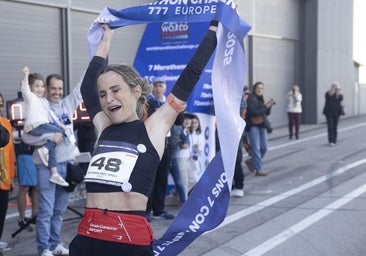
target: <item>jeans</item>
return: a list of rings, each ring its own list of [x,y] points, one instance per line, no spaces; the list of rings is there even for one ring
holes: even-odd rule
[[[253,168],[256,170],[262,170],[263,158],[267,150],[268,137],[267,133],[266,128],[259,127],[255,126],[251,126],[249,131],[248,133],[250,144]]]
[[[29,134],[33,135],[34,136],[40,136],[44,134],[45,133],[62,133],[65,137],[64,131],[59,127],[55,125],[49,124],[42,124],[29,132]],[[54,167],[58,164],[57,163],[55,155],[55,151],[56,143],[52,141],[47,141],[44,146],[49,150],[49,154],[48,167]]]
[[[49,172],[48,168],[42,165],[37,165],[38,175],[39,206],[37,217],[36,232],[36,236],[37,248],[40,254],[43,251],[47,249],[53,250],[62,241],[60,236],[63,218],[63,215],[68,206],[70,193],[63,189],[64,188],[49,181],[51,173]],[[66,177],[66,170],[67,162],[57,164],[57,169],[60,175],[64,178]]]
[[[175,188],[178,195],[181,203],[184,203],[186,200],[186,194],[180,172],[177,159],[175,158],[173,158],[171,163],[171,167],[170,172],[173,178],[175,184]]]

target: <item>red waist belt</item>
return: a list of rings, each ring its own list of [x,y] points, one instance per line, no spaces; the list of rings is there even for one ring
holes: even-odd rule
[[[148,245],[152,244],[153,238],[153,233],[149,223],[148,222],[145,217],[136,215],[108,211],[96,209],[86,209],[84,215],[78,228],[78,234],[81,235],[98,239],[107,241],[139,245]]]

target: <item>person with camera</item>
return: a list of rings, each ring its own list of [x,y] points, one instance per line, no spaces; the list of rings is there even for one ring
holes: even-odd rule
[[[289,124],[288,123],[289,133],[289,139],[293,139],[293,127],[295,127],[295,138],[299,140],[299,129],[301,117],[302,109],[301,103],[302,101],[302,95],[300,91],[300,89],[298,85],[294,85],[290,91],[287,96],[288,98],[288,105],[287,109]]]
[[[342,105],[343,97],[343,93],[340,86],[338,82],[333,82],[331,88],[325,94],[325,103],[323,111],[323,113],[326,117],[327,123],[328,138],[329,146],[332,146],[331,147],[335,145],[337,141],[337,129],[340,116],[343,114]]]
[[[256,82],[253,87],[251,93],[248,98],[247,102],[246,125],[245,129],[248,134],[251,153],[252,155],[252,164],[255,176],[266,176],[267,172],[262,169],[263,158],[267,150],[268,138],[268,132],[271,132],[272,130],[270,123],[267,117],[271,111],[271,107],[277,103],[272,99],[267,102],[265,102],[263,91],[264,91],[264,84],[261,82]]]

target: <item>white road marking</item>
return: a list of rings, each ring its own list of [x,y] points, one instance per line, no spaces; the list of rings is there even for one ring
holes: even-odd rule
[[[266,253],[277,246],[304,230],[325,217],[334,211],[340,208],[344,205],[366,192],[366,183],[364,185],[356,189],[344,196],[313,214],[280,233],[277,235],[266,241],[254,248],[242,255],[243,256],[260,256]]]
[[[259,211],[280,201],[295,195],[299,193],[337,176],[344,173],[349,170],[361,165],[366,164],[366,158],[361,160],[360,160],[340,168],[331,173],[322,176],[309,182],[299,186],[286,192],[273,197],[266,200],[262,202],[228,216],[225,219],[219,226],[212,230],[205,233],[207,234],[225,226],[247,216],[254,213]]]

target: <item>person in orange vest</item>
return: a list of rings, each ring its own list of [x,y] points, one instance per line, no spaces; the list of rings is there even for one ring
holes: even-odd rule
[[[0,240],[2,236],[8,205],[9,199],[9,194],[14,190],[13,181],[15,174],[15,155],[14,146],[13,142],[11,138],[12,132],[12,127],[8,119],[7,119],[2,116],[4,104],[4,97],[0,92],[0,122],[2,126],[6,128],[10,136],[8,144],[0,148]],[[0,241],[0,251],[1,250],[8,247],[8,243]]]

